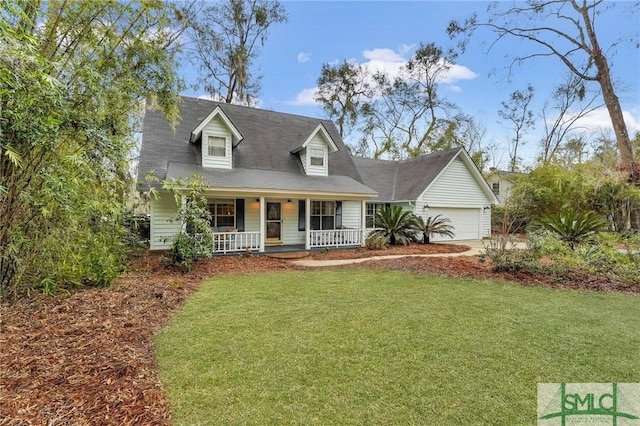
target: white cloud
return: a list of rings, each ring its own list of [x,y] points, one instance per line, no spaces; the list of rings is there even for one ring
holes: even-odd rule
[[[391,49],[385,48],[375,48],[375,49],[363,51],[362,56],[370,61],[395,62],[406,62],[406,59]]]
[[[311,54],[306,52],[300,52],[297,57],[297,58],[298,63],[305,63],[310,61],[311,59]]]
[[[358,64],[362,66],[369,74],[373,74],[379,71],[387,74],[392,81],[406,64],[409,58],[408,53],[414,49],[415,45],[402,44],[397,51],[389,48],[377,48],[364,50],[361,55],[365,60],[361,62],[352,58],[348,60],[349,63]],[[439,82],[447,85],[450,90],[457,93],[461,92],[462,88],[454,83],[464,80],[474,80],[478,75],[470,69],[462,65],[454,64],[449,64],[450,68],[440,77]],[[317,88],[308,88],[303,90],[297,95],[295,100],[286,102],[291,105],[303,105],[305,106],[318,104],[312,98]],[[341,62],[337,60],[328,63],[335,66]]]
[[[314,99],[314,95],[317,89],[318,88],[308,88],[304,89],[298,94],[294,100],[290,101],[285,101],[286,104],[296,106],[314,106],[318,104]]]
[[[592,132],[596,132],[602,129],[612,129],[611,119],[605,106],[591,112],[587,115],[581,118],[575,123],[574,128],[580,128]],[[634,114],[627,110],[623,110],[624,119],[631,138],[636,132],[640,132],[640,114]]]
[[[440,80],[441,83],[453,83],[457,81],[464,80],[471,80],[475,79],[479,75],[474,72],[468,68],[464,66],[456,64],[450,64],[450,67]]]
[[[408,45],[410,44],[401,44],[399,48],[399,53],[403,55],[407,54],[409,52],[414,49],[416,45],[414,44]]]

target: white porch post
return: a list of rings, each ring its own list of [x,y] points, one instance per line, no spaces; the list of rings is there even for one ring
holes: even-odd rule
[[[260,241],[259,252],[264,252],[265,250],[266,227],[265,220],[266,217],[265,212],[265,201],[264,197],[260,197],[259,202],[259,221],[260,237],[259,235]]]
[[[305,201],[305,250],[309,250],[310,248],[310,224],[311,202],[310,198],[306,198]]]
[[[363,247],[366,245],[365,242],[366,216],[367,211],[366,204],[366,200],[363,200],[361,204],[361,223],[360,221],[361,227],[360,225],[361,231],[361,246]]]

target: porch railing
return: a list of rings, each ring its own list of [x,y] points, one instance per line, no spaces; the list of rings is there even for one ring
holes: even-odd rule
[[[224,253],[245,251],[249,250],[257,252],[260,248],[260,232],[214,232],[212,235],[215,253]]]
[[[309,239],[310,237],[309,248],[328,247],[355,246],[362,246],[363,234],[367,230],[359,229],[338,229],[334,230],[313,230],[309,231]]]

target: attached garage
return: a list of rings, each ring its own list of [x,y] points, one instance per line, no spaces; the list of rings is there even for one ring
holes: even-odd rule
[[[429,216],[435,217],[437,215],[442,215],[442,217],[449,218],[454,229],[454,240],[477,240],[482,238],[481,225],[481,215],[482,209],[474,208],[455,208],[449,207],[443,208],[431,207],[428,212]],[[448,236],[431,235],[431,241],[443,241],[452,240]]]
[[[394,161],[354,157],[353,161],[365,183],[378,192],[378,197],[368,202],[377,206],[388,205],[396,205],[419,216],[424,220],[439,214],[449,219],[454,228],[454,240],[478,240],[491,236],[491,206],[499,201],[477,167],[464,149],[456,148],[445,151],[440,151],[402,161]],[[451,241],[451,238],[432,235],[431,241]]]

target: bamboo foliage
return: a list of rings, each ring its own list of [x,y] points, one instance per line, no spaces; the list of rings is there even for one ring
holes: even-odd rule
[[[1,294],[17,293],[28,288],[57,285],[107,284],[123,267],[120,220],[124,209],[124,196],[130,180],[127,156],[132,147],[132,114],[139,110],[140,101],[151,96],[171,120],[177,118],[177,93],[180,86],[174,69],[173,46],[180,32],[171,26],[171,7],[159,1],[123,2],[88,2],[68,0],[42,3],[28,0],[21,2],[4,2],[0,18],[0,148],[0,290]]]

